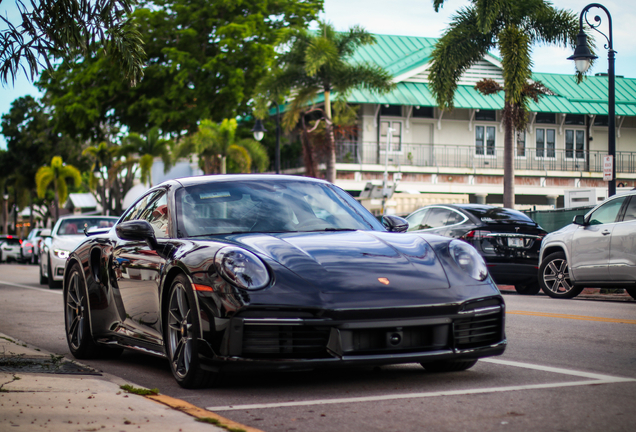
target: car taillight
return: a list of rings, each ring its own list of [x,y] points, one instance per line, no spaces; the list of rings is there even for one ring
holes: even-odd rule
[[[462,236],[460,239],[468,241],[475,240],[481,240],[485,238],[492,233],[490,231],[482,230],[471,230]]]
[[[23,242],[21,238],[19,241],[19,242],[21,246]]]

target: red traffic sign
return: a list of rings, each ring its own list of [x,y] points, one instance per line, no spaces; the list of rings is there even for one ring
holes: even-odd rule
[[[613,156],[609,155],[607,155],[603,157],[603,180],[606,181],[612,181],[613,179]]]

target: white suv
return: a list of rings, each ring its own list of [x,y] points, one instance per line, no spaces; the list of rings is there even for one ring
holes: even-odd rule
[[[635,299],[636,295],[636,189],[610,197],[585,215],[577,215],[574,219],[573,223],[544,237],[539,256],[539,282],[544,293],[555,298],[574,298],[586,287],[600,287],[623,288]]]

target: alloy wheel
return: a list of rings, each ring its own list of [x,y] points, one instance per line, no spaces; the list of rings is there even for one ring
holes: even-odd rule
[[[543,280],[546,287],[552,292],[556,294],[565,294],[570,292],[573,287],[569,274],[568,262],[564,259],[554,259],[548,263],[543,272]]]
[[[169,302],[168,331],[168,341],[169,357],[172,363],[172,367],[176,375],[182,378],[186,377],[190,368],[192,362],[193,340],[193,330],[191,306],[188,300],[185,287],[180,283],[174,285]]]
[[[73,349],[77,350],[80,349],[83,337],[85,313],[82,290],[79,285],[79,276],[77,272],[74,272],[71,276],[66,298],[66,327],[69,343]]]

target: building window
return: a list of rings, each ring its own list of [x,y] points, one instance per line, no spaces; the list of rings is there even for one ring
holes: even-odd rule
[[[556,114],[554,113],[537,113],[535,120],[535,123],[540,124],[556,124]]]
[[[476,155],[495,156],[495,141],[496,127],[492,126],[476,126],[475,149]]]
[[[547,129],[537,128],[535,132],[536,140],[536,158],[555,158],[555,139],[556,135],[555,133],[556,129]]]
[[[382,116],[386,116],[401,117],[402,115],[402,106],[400,105],[382,105],[380,111],[380,115]]]
[[[390,152],[397,152],[401,151],[401,141],[402,123],[399,121],[382,121],[380,131],[380,147],[382,150],[386,150],[387,137],[388,133],[388,128],[390,127],[393,129],[391,139],[391,145]]]
[[[583,115],[567,114],[565,118],[565,124],[568,125],[585,125],[585,115]]]
[[[565,129],[565,144],[566,158],[572,159],[576,156],[576,159],[584,159],[585,137],[585,131],[581,130],[573,130]]]
[[[526,155],[526,147],[525,143],[526,139],[526,135],[525,130],[521,130],[520,132],[519,130],[515,132],[516,152],[516,156],[519,157],[525,157]]]
[[[496,121],[496,110],[480,110],[475,113],[475,120],[480,121]]]
[[[609,124],[609,117],[606,115],[597,115],[594,120],[594,126],[608,126]]]
[[[434,107],[414,107],[412,113],[412,117],[415,118],[434,118]]]

